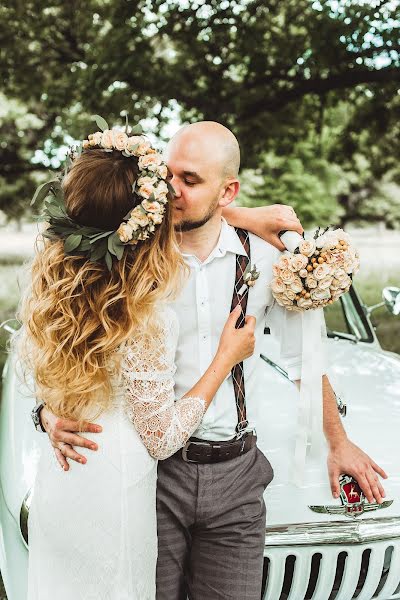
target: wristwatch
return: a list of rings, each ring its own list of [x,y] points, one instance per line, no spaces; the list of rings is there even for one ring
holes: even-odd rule
[[[31,414],[32,420],[36,430],[40,432],[46,432],[45,428],[43,426],[41,421],[40,414],[45,405],[45,403],[41,402],[37,404],[36,404],[34,408],[32,409]]]

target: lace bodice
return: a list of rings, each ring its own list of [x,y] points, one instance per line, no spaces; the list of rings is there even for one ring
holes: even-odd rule
[[[202,398],[185,397],[175,401],[173,376],[175,372],[174,358],[178,334],[178,320],[172,309],[164,309],[160,315],[160,327],[154,336],[144,332],[138,335],[125,346],[122,364],[122,385],[125,411],[132,422],[149,452],[154,458],[164,459],[170,456],[183,446],[199,425],[205,412],[205,402]]]

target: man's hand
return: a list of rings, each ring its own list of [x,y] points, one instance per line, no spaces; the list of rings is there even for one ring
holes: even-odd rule
[[[328,471],[332,493],[335,498],[339,497],[340,490],[339,481],[340,475],[345,474],[352,476],[356,479],[368,501],[371,502],[375,501],[381,504],[385,496],[385,492],[378,478],[377,473],[386,480],[387,476],[384,470],[380,467],[363,451],[349,440],[346,438],[337,445],[331,446],[328,456]]]
[[[54,448],[56,457],[60,465],[65,471],[69,471],[69,465],[67,458],[71,459],[82,464],[86,464],[86,458],[74,450],[73,446],[84,447],[95,451],[99,448],[96,443],[72,432],[87,432],[98,433],[102,431],[102,427],[98,425],[86,422],[80,427],[78,422],[72,420],[60,419],[44,407],[41,412],[41,422],[47,433]]]
[[[274,246],[282,252],[285,248],[278,236],[280,232],[288,230],[295,231],[302,235],[303,228],[293,208],[288,205],[274,205],[251,208],[245,207],[224,207],[223,211],[223,215],[230,224],[235,227],[240,227],[248,230]]]

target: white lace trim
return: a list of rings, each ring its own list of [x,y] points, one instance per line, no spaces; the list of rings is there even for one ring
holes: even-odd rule
[[[205,413],[205,402],[202,398],[185,397],[175,401],[173,377],[176,369],[174,359],[178,330],[176,315],[172,318],[168,311],[156,335],[150,336],[144,332],[138,335],[125,346],[125,353],[121,368],[122,372],[121,383],[126,413],[134,425],[151,456],[158,459],[164,459],[170,456],[183,446],[199,425]]]

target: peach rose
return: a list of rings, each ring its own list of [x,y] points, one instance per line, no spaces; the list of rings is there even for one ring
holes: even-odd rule
[[[142,156],[146,155],[151,148],[151,145],[149,141],[147,140],[143,140],[145,141],[141,142],[134,152],[136,156]]]
[[[316,246],[314,240],[305,240],[301,242],[299,246],[299,250],[301,254],[307,257],[309,257],[315,252]]]
[[[277,278],[274,278],[271,284],[271,288],[272,290],[275,294],[279,294],[283,293],[286,289],[285,283],[284,283],[280,277],[275,277]]]
[[[167,195],[168,193],[168,187],[165,181],[160,181],[154,191],[154,193],[157,200],[159,197],[163,197]]]
[[[140,170],[144,170],[146,169],[155,172],[160,164],[161,164],[161,156],[157,154],[149,154],[144,156],[140,156],[139,161],[139,168]]]
[[[131,216],[129,220],[130,223],[131,221],[136,224],[140,227],[146,227],[149,223],[149,219],[148,217],[143,211],[140,207],[135,207],[131,212]]]
[[[296,294],[291,288],[287,287],[283,295],[291,301],[294,301],[296,297]]]
[[[153,194],[155,189],[152,185],[148,184],[144,184],[146,185],[141,185],[138,191],[138,194],[142,196],[143,198],[147,199]]]
[[[149,185],[154,186],[157,182],[158,181],[157,177],[153,176],[154,177],[146,176],[142,176],[138,178],[137,183],[140,186]]]
[[[311,298],[307,298],[302,297],[297,301],[297,305],[299,308],[306,309],[311,308],[313,305]]]
[[[161,207],[161,206],[157,201],[151,202],[147,200],[143,200],[141,203],[142,207],[148,212],[153,213],[160,213]]]
[[[119,228],[118,227],[117,233],[121,241],[121,242],[126,243],[131,240],[133,231],[133,228],[128,224],[130,223],[122,223]]]
[[[163,179],[166,179],[168,175],[168,170],[166,165],[165,164],[161,164],[157,169],[157,175]]]
[[[145,141],[145,138],[142,136],[129,136],[131,137],[127,137],[127,138],[124,149],[127,154],[132,155],[130,156],[136,155],[136,150],[134,150],[135,146],[139,145]]]
[[[278,267],[279,265],[280,269],[289,269],[291,264],[291,259],[289,255],[288,254],[284,254],[282,255],[281,255],[278,262]]]
[[[132,220],[132,216],[127,222],[130,227],[131,227],[133,232],[137,231],[139,228],[139,226],[133,218]]]
[[[287,285],[291,284],[295,279],[296,276],[295,275],[290,269],[282,269],[281,272],[281,277],[284,283]]]
[[[318,287],[321,289],[327,289],[331,286],[333,279],[332,277],[328,276],[318,282]]]
[[[276,277],[280,277],[280,269],[278,265],[276,264],[275,263],[272,267],[273,276]]]
[[[113,134],[112,130],[107,129],[103,131],[101,141],[101,146],[106,149],[112,149],[113,147]]]
[[[317,280],[321,280],[330,275],[331,275],[331,268],[325,263],[321,263],[323,264],[319,264],[317,268],[313,271],[314,276]]]
[[[295,272],[305,269],[308,263],[308,260],[306,256],[302,254],[296,254],[291,258],[290,265],[290,269]]]
[[[294,281],[290,284],[290,288],[293,292],[297,294],[301,292],[303,289],[303,285],[300,279],[301,278],[296,277]]]
[[[307,278],[306,279],[306,286],[310,289],[316,288],[318,284],[317,280],[316,279],[313,274],[308,274]]]
[[[162,223],[163,217],[163,215],[159,212],[157,213],[149,213],[148,217],[153,223],[157,225]]]
[[[329,289],[325,289],[315,288],[311,293],[311,299],[317,301],[322,301],[329,300],[331,296]]]
[[[88,149],[90,147],[90,143],[89,140],[83,140],[82,143],[82,148],[84,149]]]
[[[123,132],[113,128],[114,148],[122,152],[125,148],[128,138],[127,134]]]

